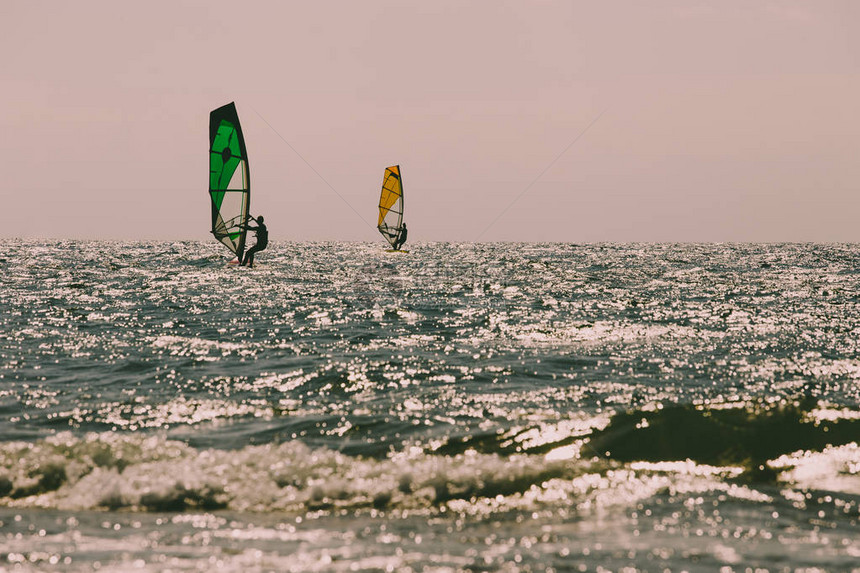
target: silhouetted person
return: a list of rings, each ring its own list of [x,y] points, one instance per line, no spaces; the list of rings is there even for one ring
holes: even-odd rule
[[[407,228],[405,223],[403,223],[395,243],[393,247],[394,250],[399,250],[406,241],[408,232]]]
[[[242,266],[246,266],[253,267],[254,258],[254,254],[265,249],[268,243],[268,234],[267,229],[264,223],[264,218],[262,215],[256,218],[252,217],[250,218],[256,220],[258,224],[256,227],[252,226],[247,223],[244,226],[247,230],[255,232],[256,241],[253,247],[247,250],[241,263]]]

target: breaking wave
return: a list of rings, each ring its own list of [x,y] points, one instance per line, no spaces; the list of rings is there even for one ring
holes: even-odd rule
[[[626,503],[683,480],[706,483],[710,490],[749,484],[799,481],[810,485],[811,468],[827,465],[831,486],[860,494],[860,416],[857,412],[822,409],[808,401],[769,407],[666,406],[619,413],[607,420],[595,419],[590,429],[577,428],[577,424],[454,439],[424,447],[413,446],[380,459],[355,456],[294,441],[245,447],[235,450],[199,449],[163,436],[103,432],[78,436],[65,432],[33,443],[13,442],[0,445],[0,505],[65,509],[122,509],[140,511],[178,511],[190,508],[263,512],[276,511],[295,513],[363,510],[444,512],[449,509],[490,512],[564,506],[577,511],[603,504]]]

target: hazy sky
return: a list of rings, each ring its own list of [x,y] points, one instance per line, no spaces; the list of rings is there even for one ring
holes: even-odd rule
[[[402,167],[410,240],[703,241],[860,241],[860,1],[840,1],[439,1],[249,1],[46,2],[29,0],[3,3],[0,72],[0,153],[3,175],[2,236],[122,239],[205,239],[209,237],[208,170],[208,116],[211,109],[235,100],[250,155],[254,213],[266,215],[272,240],[382,240],[373,227],[384,167],[398,162]],[[579,140],[557,157],[603,112]]]

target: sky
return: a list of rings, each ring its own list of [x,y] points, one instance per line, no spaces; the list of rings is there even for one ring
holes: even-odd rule
[[[332,240],[383,241],[374,227],[384,167],[401,164],[410,241],[795,241],[860,242],[860,2],[853,1],[456,1],[147,1],[4,2],[0,68],[0,165],[4,175],[0,235],[7,237],[156,240],[209,239],[208,120],[210,110],[235,100],[250,156],[253,213],[265,215],[272,241]]]

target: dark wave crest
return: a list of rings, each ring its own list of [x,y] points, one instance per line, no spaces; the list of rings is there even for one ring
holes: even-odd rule
[[[816,416],[817,406],[815,399],[804,399],[772,406],[760,403],[744,407],[725,408],[684,405],[663,407],[650,411],[635,410],[615,414],[606,428],[593,433],[587,443],[588,448],[598,454],[621,462],[642,461],[652,462],[688,460],[717,466],[742,465],[753,471],[762,470],[765,463],[782,455],[800,450],[820,451],[827,447],[849,444],[860,440],[860,417],[845,412],[835,419],[822,419]],[[773,474],[763,473],[759,476],[765,478]]]

